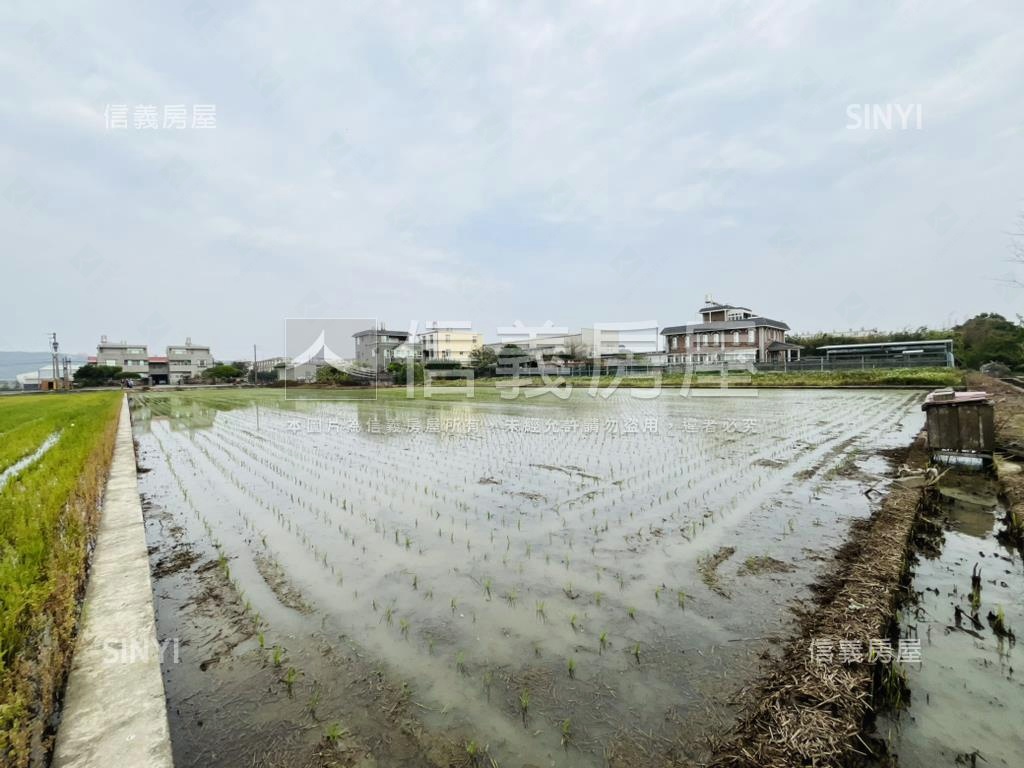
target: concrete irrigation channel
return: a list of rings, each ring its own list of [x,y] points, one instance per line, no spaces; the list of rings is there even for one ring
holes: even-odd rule
[[[91,766],[129,766],[170,767],[172,763],[159,653],[156,641],[152,595],[128,406],[126,400],[121,411],[111,468],[105,493],[95,550],[52,764],[57,768],[75,768]]]

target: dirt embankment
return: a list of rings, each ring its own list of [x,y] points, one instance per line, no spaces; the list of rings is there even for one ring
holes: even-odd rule
[[[1024,549],[1024,471],[1019,470],[1019,463],[1024,457],[1024,389],[982,374],[969,374],[967,381],[969,388],[987,390],[995,406],[995,439],[997,451],[1005,453],[1008,457],[1018,460],[1013,463],[1000,461],[997,457],[996,466],[1000,487],[1007,511],[1003,535],[1015,546]]]
[[[875,664],[866,660],[852,663],[824,663],[811,652],[812,641],[837,643],[842,639],[865,645],[873,638],[885,638],[907,566],[906,543],[910,537],[922,496],[920,488],[905,487],[897,482],[871,518],[856,524],[825,577],[815,586],[816,598],[811,608],[800,616],[799,634],[786,645],[781,658],[773,662],[765,676],[742,693],[743,711],[736,727],[718,745],[711,765],[717,768],[790,768],[801,765],[830,766],[845,765],[849,756],[868,751],[860,735],[873,706]],[[893,457],[893,467],[924,468],[928,459],[923,434],[908,449]]]

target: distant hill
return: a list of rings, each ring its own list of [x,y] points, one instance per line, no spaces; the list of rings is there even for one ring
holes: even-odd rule
[[[45,366],[49,366],[51,361],[51,354],[46,351],[30,352],[14,351],[8,352],[0,351],[0,381],[7,381],[14,380],[17,374],[29,372]],[[87,356],[79,354],[67,354],[72,362],[83,363],[87,360]]]

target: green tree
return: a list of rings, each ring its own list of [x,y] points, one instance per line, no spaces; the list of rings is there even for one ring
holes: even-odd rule
[[[1001,362],[1013,368],[1024,367],[1024,327],[1019,323],[1015,323],[996,313],[982,313],[968,320],[955,328],[955,352],[961,363],[967,367],[975,369],[988,362]]]
[[[422,384],[424,380],[424,369],[422,364],[414,361],[393,361],[388,366],[387,370],[391,373],[396,384],[401,385],[408,383],[411,368],[413,383],[418,384]]]
[[[496,370],[498,362],[498,357],[496,352],[492,348],[481,346],[472,350],[470,354],[471,362],[471,366],[474,370],[475,376],[482,377],[493,376]]]
[[[202,378],[213,381],[226,381],[235,380],[241,378],[245,375],[245,371],[233,364],[219,364],[206,369],[202,373]]]
[[[321,385],[348,386],[366,383],[352,376],[329,365],[323,365],[317,368],[316,377],[316,382]]]
[[[124,377],[123,370],[120,366],[97,365],[92,363],[82,366],[76,370],[73,377],[75,382],[82,386],[103,386]]]

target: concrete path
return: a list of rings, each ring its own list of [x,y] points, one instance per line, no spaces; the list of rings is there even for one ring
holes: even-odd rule
[[[156,637],[148,555],[137,483],[129,410],[126,397],[122,405],[112,466],[103,503],[98,539],[88,583],[82,617],[52,764],[56,768],[109,768],[118,767],[173,768],[161,669],[161,654]],[[175,649],[169,646],[166,656],[170,663]]]

